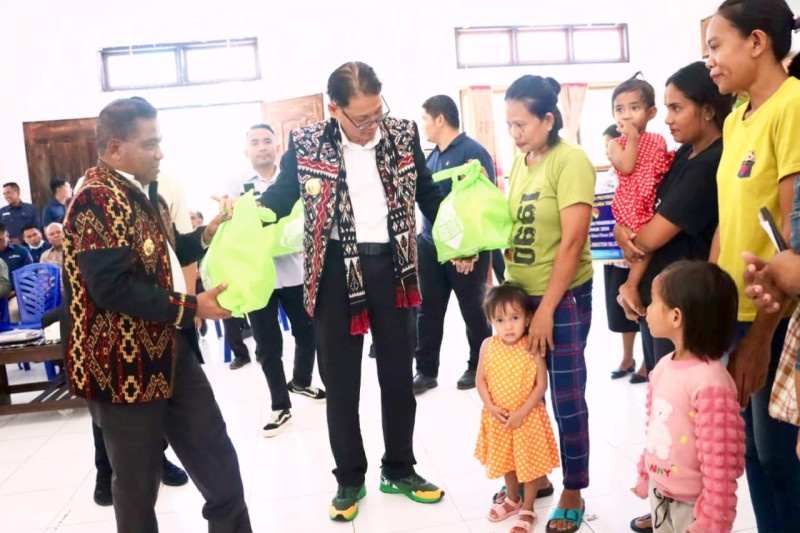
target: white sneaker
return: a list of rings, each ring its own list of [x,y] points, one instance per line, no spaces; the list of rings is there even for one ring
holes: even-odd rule
[[[285,410],[273,411],[269,423],[265,425],[262,431],[262,436],[266,438],[270,438],[275,436],[282,432],[291,421],[292,416],[289,409],[283,409]]]

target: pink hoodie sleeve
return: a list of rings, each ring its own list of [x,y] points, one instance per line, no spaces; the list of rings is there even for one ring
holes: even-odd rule
[[[703,482],[703,488],[695,505],[695,521],[687,531],[689,533],[730,533],[736,514],[736,498],[737,479],[743,474],[745,446],[744,422],[741,416],[738,402],[734,392],[726,387],[712,386],[700,390],[694,402],[696,433],[696,444]]]
[[[647,499],[649,496],[649,476],[646,471],[644,450],[643,450],[637,465],[637,480],[634,491],[637,496],[643,499]],[[650,418],[652,399],[652,383],[648,381],[647,388],[646,417],[646,427],[649,422]]]

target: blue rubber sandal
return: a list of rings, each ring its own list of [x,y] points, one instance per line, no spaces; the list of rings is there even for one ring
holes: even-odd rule
[[[546,527],[546,533],[575,533],[580,527],[583,520],[585,509],[585,501],[582,500],[582,509],[561,509],[557,508],[553,510],[548,520]],[[557,529],[551,528],[551,522],[556,521],[557,520],[563,520],[569,522],[574,525],[569,529]]]
[[[538,499],[548,497],[554,494],[554,487],[551,482],[550,486],[538,489],[536,497]],[[520,497],[524,499],[524,489],[520,487],[519,491]],[[493,495],[492,503],[503,503],[501,502],[496,501],[496,495],[497,494]],[[506,487],[504,484],[500,490],[505,493],[506,491]],[[505,499],[503,497],[503,502]]]

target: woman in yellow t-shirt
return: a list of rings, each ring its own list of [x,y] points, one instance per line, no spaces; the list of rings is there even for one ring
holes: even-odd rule
[[[584,353],[591,322],[593,271],[588,237],[596,177],[593,165],[580,147],[557,134],[564,124],[557,104],[560,85],[553,79],[527,75],[516,80],[505,93],[506,113],[509,132],[521,153],[514,161],[510,174],[509,203],[514,224],[510,249],[506,251],[506,280],[522,287],[531,298],[535,312],[528,331],[528,351],[546,356],[553,409],[558,427],[564,478],[564,491],[547,524],[547,531],[570,532],[579,529],[585,507],[580,492],[589,485],[589,447],[588,412],[585,399],[586,369]],[[540,482],[540,493],[548,487],[546,482]]]
[[[712,245],[711,259],[732,275],[739,290],[739,326],[738,341],[730,357],[729,370],[736,382],[745,421],[747,441],[746,466],[750,492],[759,531],[796,531],[800,522],[800,461],[795,454],[796,428],[771,418],[768,413],[769,398],[788,323],[781,313],[770,314],[758,310],[745,293],[743,252],[749,252],[767,261],[776,251],[768,236],[758,225],[758,212],[763,206],[769,210],[788,242],[794,183],[800,171],[800,145],[796,142],[800,127],[800,80],[788,77],[781,63],[790,50],[794,16],[784,0],[725,0],[709,23],[706,36],[710,53],[707,63],[712,79],[724,94],[747,93],[750,97],[726,119],[723,130],[723,154],[718,168],[719,226]]]

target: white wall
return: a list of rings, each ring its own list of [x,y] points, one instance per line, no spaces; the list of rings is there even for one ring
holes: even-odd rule
[[[429,96],[442,92],[457,97],[459,87],[470,85],[506,85],[525,72],[550,75],[561,81],[611,82],[624,80],[640,69],[660,92],[666,78],[680,67],[700,57],[700,19],[712,13],[719,0],[497,0],[490,2],[483,0],[326,0],[228,0],[224,3],[207,0],[116,0],[112,3],[88,0],[30,0],[26,2],[0,0],[0,103],[0,181],[18,180],[27,199],[29,195],[22,122],[95,116],[106,103],[118,97],[140,94],[159,107],[280,99],[324,91],[328,75],[338,64],[356,59],[371,63],[384,83],[384,94],[395,116],[418,119],[422,102]],[[253,36],[259,37],[263,81],[144,91],[102,93],[98,52],[102,47]],[[629,26],[630,63],[602,65],[465,69],[456,69],[454,26],[528,25],[625,21]]]

